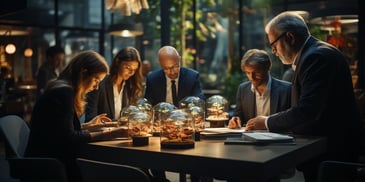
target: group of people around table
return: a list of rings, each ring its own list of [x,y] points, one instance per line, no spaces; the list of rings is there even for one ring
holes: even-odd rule
[[[337,48],[317,39],[311,35],[305,22],[301,16],[290,12],[283,12],[269,21],[265,28],[272,49],[272,53],[280,58],[283,64],[291,65],[294,71],[291,82],[279,80],[270,75],[271,61],[268,53],[262,50],[254,49],[248,50],[242,58],[241,63],[241,68],[249,80],[239,85],[237,92],[237,106],[228,124],[229,128],[246,126],[246,130],[268,130],[274,132],[290,132],[294,134],[310,136],[322,136],[327,137],[327,144],[325,153],[294,167],[303,172],[306,182],[317,181],[318,167],[321,162],[327,160],[333,160],[353,162],[357,161],[362,144],[363,135],[361,131],[362,126],[353,91],[349,67],[345,58]],[[73,58],[57,77],[47,82],[46,86],[35,104],[31,118],[30,125],[31,130],[25,156],[42,157],[55,157],[65,164],[69,181],[82,181],[80,171],[76,163],[79,147],[87,142],[115,138],[125,131],[119,128],[103,131],[90,132],[88,128],[110,121],[118,119],[122,108],[136,102],[139,98],[144,97],[154,105],[160,102],[167,102],[174,103],[174,98],[171,87],[173,79],[176,86],[178,100],[188,96],[196,96],[205,100],[200,84],[199,72],[192,69],[181,66],[181,58],[177,50],[171,46],[163,46],[158,53],[158,61],[161,68],[148,74],[143,87],[142,64],[141,57],[137,49],[130,47],[122,48],[114,58],[110,66],[106,62],[105,58],[95,51],[89,50],[80,53]],[[164,171],[151,170],[151,181],[167,181]],[[81,124],[80,117],[85,114],[85,123]]]

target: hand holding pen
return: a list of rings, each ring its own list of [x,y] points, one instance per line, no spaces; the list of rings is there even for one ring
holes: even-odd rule
[[[228,126],[228,128],[233,129],[237,129],[242,127],[241,124],[240,118],[236,116],[232,117],[229,121]]]

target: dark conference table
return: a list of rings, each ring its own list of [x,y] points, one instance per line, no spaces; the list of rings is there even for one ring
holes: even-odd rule
[[[319,137],[308,138],[296,137],[296,145],[280,144],[258,145],[230,145],[224,144],[224,139],[204,139],[195,142],[195,147],[190,149],[162,149],[160,146],[160,137],[149,137],[149,145],[145,146],[133,146],[130,140],[122,140],[104,141],[89,143],[81,148],[81,157],[100,161],[124,164],[145,168],[156,169],[174,172],[200,175],[213,177],[219,179],[230,179],[250,181],[265,181],[270,178],[279,174],[283,170],[292,167],[310,158],[324,153],[326,141],[325,138],[317,138]]]

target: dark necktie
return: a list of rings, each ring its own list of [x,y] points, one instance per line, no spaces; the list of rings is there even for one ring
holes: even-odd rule
[[[178,106],[178,103],[176,91],[176,87],[175,80],[171,80],[171,88],[172,94],[173,104],[176,106]]]

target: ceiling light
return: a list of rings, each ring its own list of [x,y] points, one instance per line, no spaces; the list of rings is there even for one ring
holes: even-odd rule
[[[105,0],[105,5],[106,9],[110,10],[113,12],[119,12],[121,15],[130,16],[132,13],[139,14],[142,8],[147,9],[149,9],[149,6],[147,0]]]
[[[136,23],[134,24],[116,24],[110,25],[108,31],[110,35],[124,37],[133,37],[143,35],[143,31],[142,24],[140,23]]]

